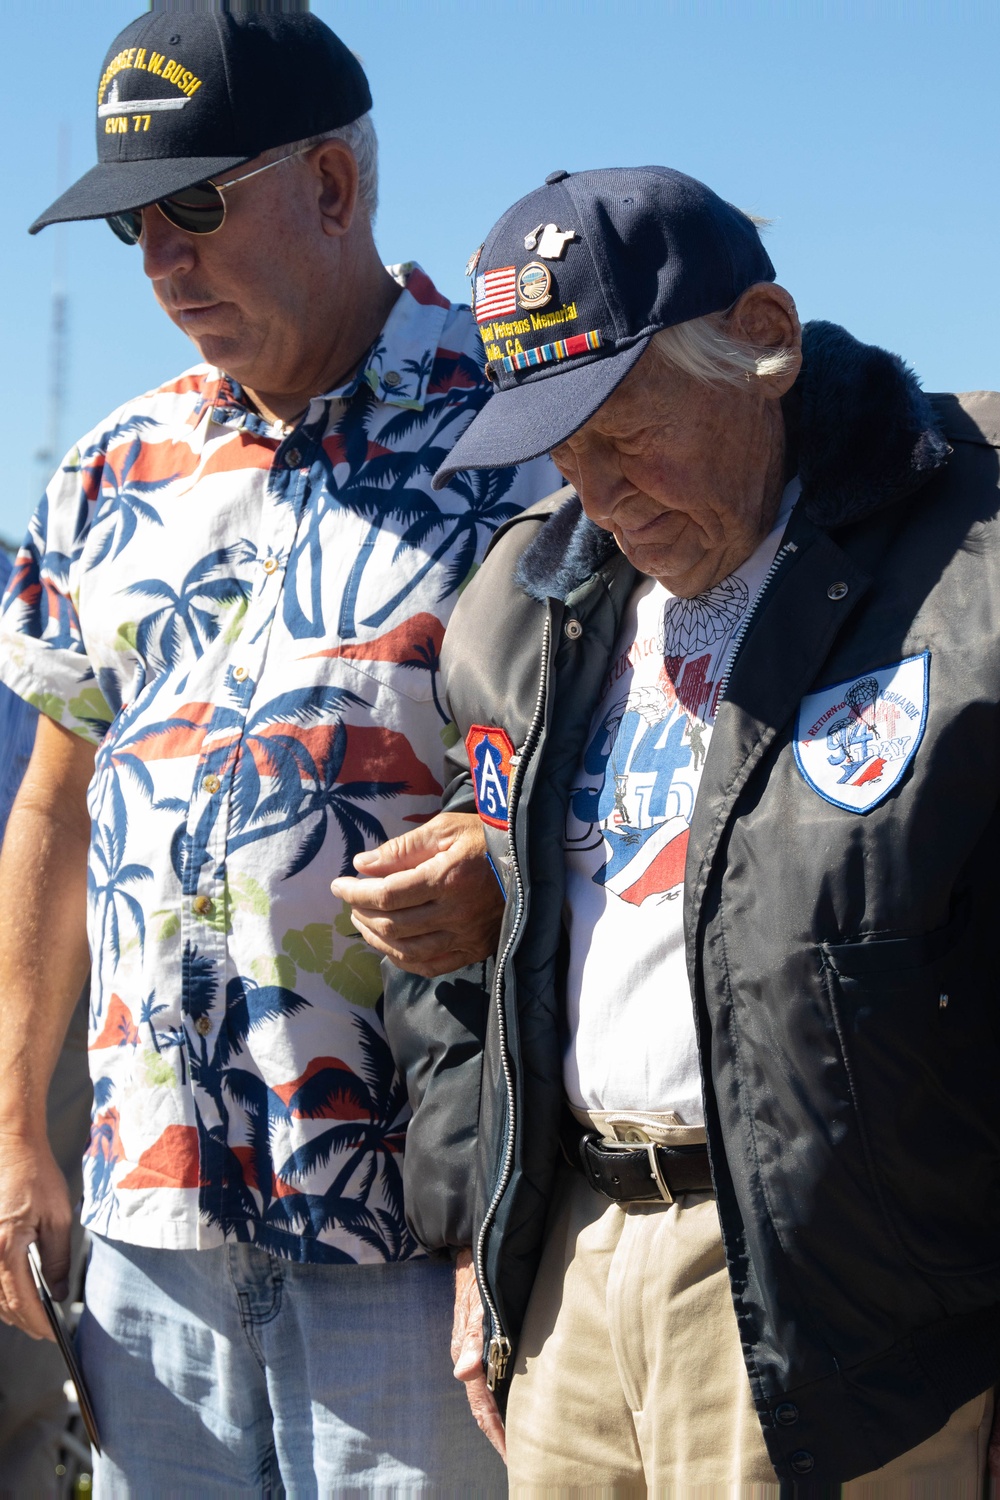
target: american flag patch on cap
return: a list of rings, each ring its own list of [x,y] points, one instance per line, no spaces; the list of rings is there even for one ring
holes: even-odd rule
[[[515,286],[516,269],[513,265],[500,269],[483,273],[476,277],[475,288],[475,314],[477,322],[481,324],[496,318],[515,314],[517,310]]]

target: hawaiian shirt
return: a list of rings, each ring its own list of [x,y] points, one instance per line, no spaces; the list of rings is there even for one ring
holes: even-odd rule
[[[355,379],[314,399],[293,429],[255,415],[234,382],[205,364],[123,407],[70,454],[37,510],[15,566],[0,620],[0,679],[48,716],[99,746],[90,790],[89,935],[93,959],[90,1054],[96,1104],[85,1166],[84,1222],[94,1231],[139,1245],[190,1249],[249,1239],[295,1260],[348,1263],[405,1259],[421,1252],[403,1220],[401,1161],[409,1106],[382,1029],[379,963],[328,890],[358,854],[429,819],[439,809],[443,754],[454,733],[438,693],[438,655],[447,618],[497,526],[560,483],[547,458],[513,470],[461,473],[436,494],[430,478],[490,393],[470,309],[448,304],[417,266],[390,268],[404,289]]]

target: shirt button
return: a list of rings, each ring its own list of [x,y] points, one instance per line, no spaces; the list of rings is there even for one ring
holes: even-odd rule
[[[799,1411],[796,1405],[790,1402],[785,1402],[778,1405],[775,1409],[774,1415],[777,1423],[784,1426],[794,1425],[799,1420]]]
[[[211,1020],[206,1016],[201,1016],[195,1022],[195,1028],[199,1035],[203,1036],[207,1036],[212,1028]]]
[[[278,567],[278,562],[276,558],[272,557],[269,557],[264,560],[263,565],[264,571],[269,574],[275,572]]]
[[[215,908],[214,901],[210,897],[203,895],[199,895],[193,900],[192,907],[196,914],[206,916],[211,915]]]
[[[799,1450],[791,1455],[789,1462],[792,1469],[796,1474],[805,1474],[811,1472],[815,1466],[814,1456],[806,1450]]]
[[[392,388],[398,386],[401,382],[402,377],[398,371],[390,370],[384,374],[383,381],[385,385]]]
[[[838,581],[830,585],[827,591],[827,597],[832,601],[838,601],[843,599],[848,594],[849,590],[847,583],[842,581]]]
[[[301,462],[301,452],[296,448],[291,448],[286,454],[285,460],[288,468],[298,468]]]
[[[205,775],[202,783],[204,790],[210,794],[215,794],[221,789],[221,781],[219,777],[213,774]]]
[[[238,666],[233,669],[233,677],[239,682],[244,681],[248,676],[248,669],[244,666]]]

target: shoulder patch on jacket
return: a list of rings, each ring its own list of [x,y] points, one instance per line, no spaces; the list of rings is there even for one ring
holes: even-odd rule
[[[466,738],[466,746],[473,784],[477,810],[482,821],[493,827],[506,829],[508,825],[509,795],[514,747],[507,733],[502,728],[472,725]]]
[[[808,694],[800,704],[795,729],[795,759],[806,783],[828,802],[850,811],[866,813],[883,801],[897,784],[916,753],[924,733],[928,707],[929,651]]]

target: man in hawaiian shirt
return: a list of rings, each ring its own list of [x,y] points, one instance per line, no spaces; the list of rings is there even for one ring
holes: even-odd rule
[[[401,859],[445,868],[462,896],[452,928],[442,930],[416,870],[407,877],[413,939],[459,963],[495,920],[493,881],[471,818],[436,817],[448,723],[437,693],[438,650],[451,608],[497,525],[554,487],[547,461],[495,475],[460,476],[439,496],[429,479],[488,395],[470,310],[449,305],[417,267],[382,268],[372,237],[376,154],[366,77],[343,43],[311,15],[151,13],[131,24],[112,45],[98,89],[99,163],[35,224],[99,216],[140,249],[159,305],[194,341],[205,363],[116,411],[68,455],[33,520],[5,600],[0,677],[41,710],[38,739],[0,865],[0,981],[8,1062],[0,1086],[0,1316],[40,1337],[46,1330],[26,1272],[25,1246],[35,1239],[57,1294],[65,1277],[71,1211],[64,1180],[44,1142],[44,1088],[93,952],[90,1049],[96,1108],[85,1163],[84,1220],[94,1238],[80,1348],[105,1446],[96,1477],[111,1492],[377,1489],[381,1493],[503,1484],[492,1450],[470,1424],[446,1359],[451,1268],[423,1257],[405,1223],[400,1182],[408,1103],[382,1031],[379,963],[329,889],[363,851],[405,836]]]

